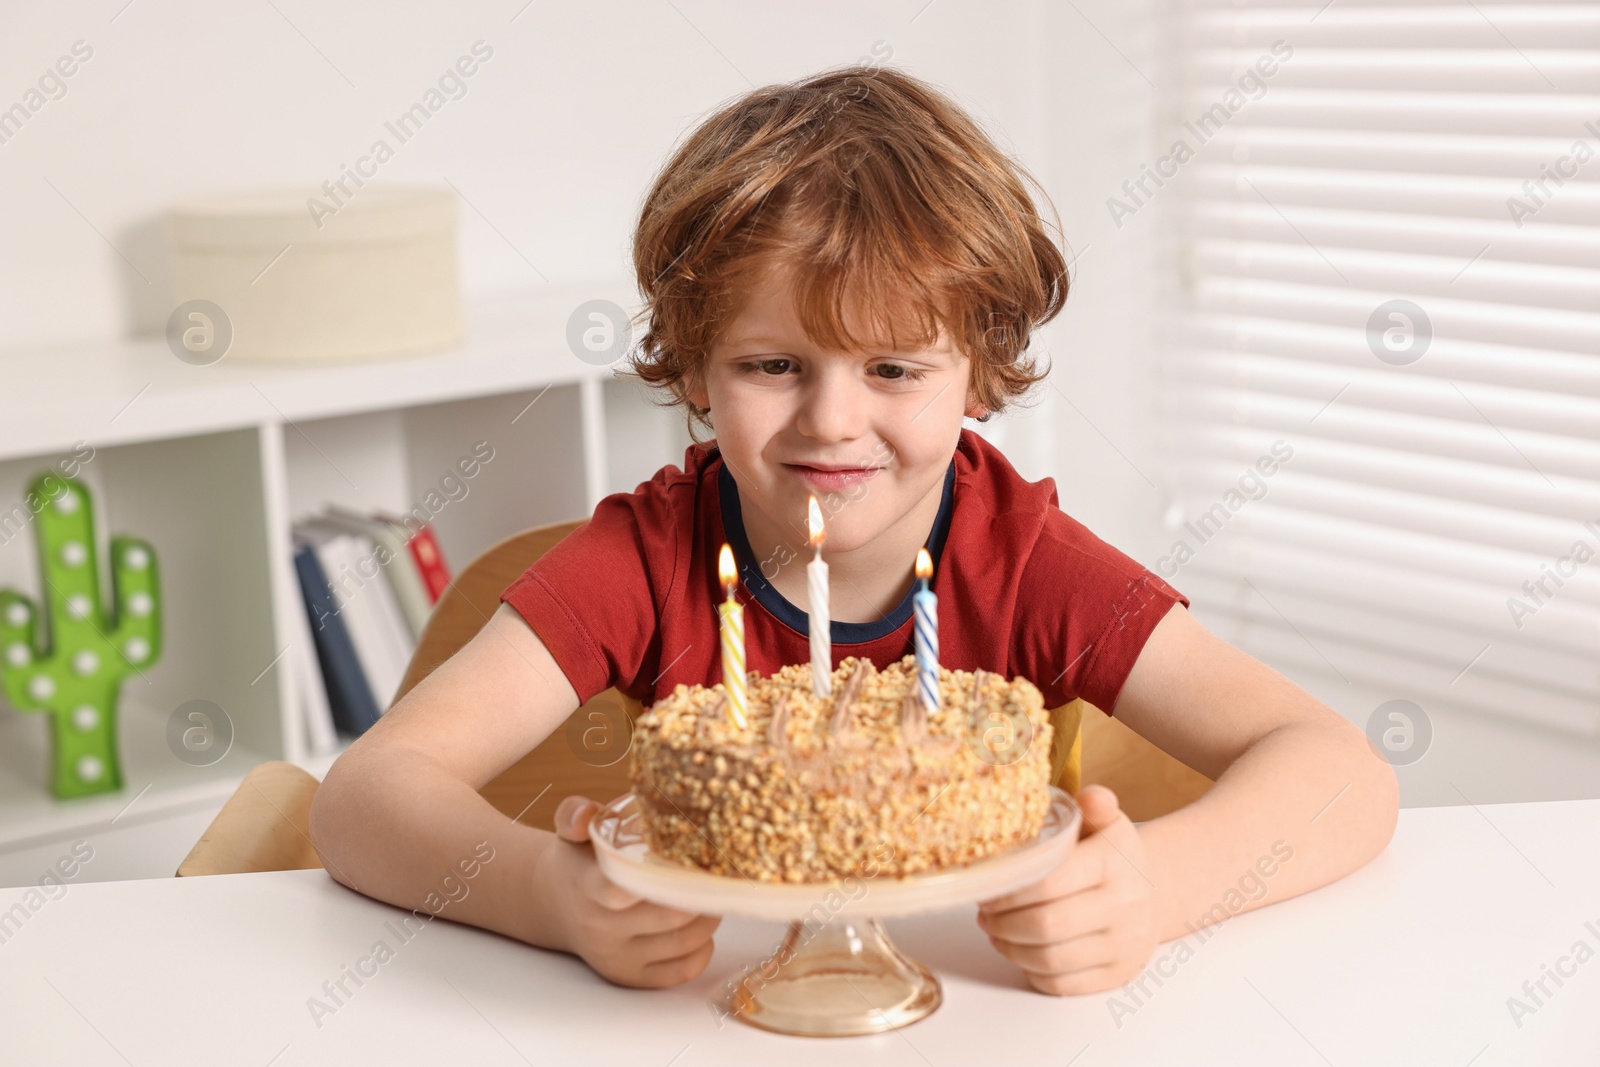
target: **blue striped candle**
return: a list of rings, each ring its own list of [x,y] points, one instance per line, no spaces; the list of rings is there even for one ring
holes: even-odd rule
[[[915,571],[922,588],[913,596],[916,673],[918,688],[924,708],[930,714],[940,709],[940,688],[938,668],[939,650],[938,641],[937,596],[928,588],[932,572],[931,558],[925,547],[917,553]]]

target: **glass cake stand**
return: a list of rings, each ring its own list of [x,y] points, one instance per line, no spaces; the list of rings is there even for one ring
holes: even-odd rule
[[[942,910],[989,899],[1038,882],[1062,862],[1077,840],[1082,813],[1070,795],[1051,785],[1051,804],[1038,837],[1005,853],[958,868],[905,877],[856,875],[828,882],[772,883],[689,868],[652,855],[644,835],[639,797],[630,792],[595,813],[589,831],[604,876],[636,896],[683,911],[786,922],[790,925],[778,950],[746,971],[722,1001],[727,1012],[749,1025],[795,1036],[850,1036],[877,1033],[908,1025],[931,1014],[942,1001],[941,984],[928,968],[903,954],[891,941],[879,920]]]

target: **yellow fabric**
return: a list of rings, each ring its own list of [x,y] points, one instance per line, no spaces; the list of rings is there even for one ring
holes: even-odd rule
[[[1049,711],[1052,728],[1051,753],[1051,781],[1069,795],[1076,795],[1080,788],[1082,771],[1082,744],[1081,725],[1083,710],[1088,706],[1083,699],[1079,698]]]

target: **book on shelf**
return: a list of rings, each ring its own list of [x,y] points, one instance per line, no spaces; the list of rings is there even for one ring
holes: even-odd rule
[[[408,536],[405,530],[382,518],[333,504],[328,506],[318,521],[332,525],[354,535],[367,537],[384,550],[378,560],[401,608],[413,641],[420,636],[434,601],[406,544]]]
[[[301,594],[299,601],[305,610],[291,610],[294,647],[289,657],[297,705],[303,712],[305,746],[310,755],[324,755],[337,750],[338,741],[330,693],[324,682],[324,673],[319,663],[318,643],[310,623],[316,614],[308,600],[309,581],[302,573],[301,551],[313,557],[304,565],[315,568],[311,580],[316,581],[315,571],[320,571],[309,545],[296,540],[294,561],[297,585]]]
[[[323,570],[318,551],[311,542],[296,535],[295,569],[300,582],[308,619],[308,631],[314,640],[315,658],[305,657],[305,663],[315,662],[333,724],[341,731],[353,735],[360,735],[376,721],[378,712],[372,691],[345,624],[345,617],[339,612]],[[323,732],[319,726],[312,726],[309,732],[314,738]],[[314,705],[306,705],[307,716],[317,713]]]
[[[311,756],[319,756],[335,752],[338,747],[337,729],[322,681],[322,676],[314,655],[314,640],[308,630],[300,647],[313,650],[311,657],[298,654],[290,657],[290,673],[296,707],[304,713],[299,716],[303,733],[303,750]]]
[[[369,728],[393,702],[436,596],[433,590],[438,572],[449,577],[431,529],[425,526],[415,532],[382,513],[364,513],[332,504],[323,513],[294,523],[295,563],[307,612],[301,659],[308,675],[303,705],[312,752],[323,753],[338,747],[335,731],[357,736]],[[436,560],[433,579],[426,574],[415,544],[425,533],[428,547],[422,551]]]
[[[390,513],[379,511],[376,516],[405,532],[409,537],[407,545],[430,598],[430,605],[437,603],[453,579],[432,527],[425,524],[421,525],[413,532],[410,524]]]

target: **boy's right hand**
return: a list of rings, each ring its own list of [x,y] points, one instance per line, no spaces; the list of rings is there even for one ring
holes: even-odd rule
[[[569,796],[558,806],[554,821],[558,837],[542,856],[534,877],[539,881],[537,898],[552,908],[564,943],[553,946],[580,956],[601,976],[620,985],[643,988],[664,988],[694,979],[705,969],[714,951],[712,936],[722,916],[697,915],[645,901],[604,878],[589,842],[588,823],[600,805],[585,797]]]

